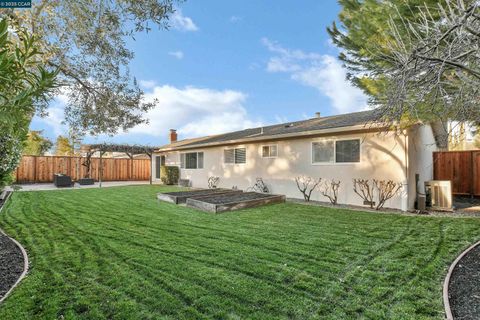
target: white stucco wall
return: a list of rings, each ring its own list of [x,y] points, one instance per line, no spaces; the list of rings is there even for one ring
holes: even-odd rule
[[[329,179],[341,180],[338,202],[363,206],[362,199],[353,192],[353,178],[366,178],[389,179],[406,184],[401,194],[388,201],[385,206],[404,210],[408,210],[407,165],[407,151],[408,139],[402,136],[396,136],[392,133],[356,133],[358,134],[339,135],[326,138],[306,138],[273,142],[254,143],[234,146],[247,148],[247,157],[246,164],[224,164],[224,147],[214,147],[184,151],[185,152],[204,152],[204,169],[181,169],[181,178],[190,179],[193,187],[207,187],[207,180],[211,175],[220,177],[219,187],[230,188],[235,185],[240,189],[245,189],[253,185],[257,177],[261,177],[273,193],[284,194],[288,197],[302,198],[302,194],[297,189],[294,178],[301,175]],[[311,157],[311,146],[312,142],[325,139],[351,139],[356,138],[361,138],[360,162],[345,164],[312,164]],[[278,158],[261,158],[261,146],[275,143],[278,147]],[[167,165],[180,165],[180,152],[175,152],[165,153]],[[321,193],[315,190],[312,196],[312,200],[329,201]]]
[[[418,125],[409,129],[408,135],[409,173],[409,208],[413,208],[416,197],[415,178],[415,174],[419,173],[419,179],[418,188],[420,193],[424,193],[424,182],[433,179],[433,152],[438,150],[435,138],[432,129],[430,125]]]

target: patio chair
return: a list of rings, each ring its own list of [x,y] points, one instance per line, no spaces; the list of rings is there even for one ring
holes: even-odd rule
[[[73,186],[73,184],[70,176],[59,174],[55,174],[54,177],[54,185],[57,187],[69,187]]]

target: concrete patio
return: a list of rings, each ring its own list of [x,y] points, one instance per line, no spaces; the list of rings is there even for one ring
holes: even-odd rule
[[[52,183],[23,184],[19,185],[22,188],[18,191],[40,191],[57,190],[76,189],[99,188],[100,186],[98,182],[93,185],[80,185],[76,182],[73,187],[64,187],[58,188]],[[105,187],[128,186],[129,185],[148,185],[150,181],[110,181],[106,182],[102,182],[102,188]],[[7,187],[7,190],[12,190],[12,187]]]

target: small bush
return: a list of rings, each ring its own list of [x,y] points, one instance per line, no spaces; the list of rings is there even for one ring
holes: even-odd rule
[[[160,173],[160,178],[162,182],[166,185],[170,185],[177,184],[179,179],[180,171],[179,173],[179,168],[176,166],[161,166]]]

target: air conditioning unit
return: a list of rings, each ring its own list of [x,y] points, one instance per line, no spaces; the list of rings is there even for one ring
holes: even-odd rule
[[[452,211],[452,194],[451,181],[443,180],[432,180],[425,182],[426,206],[434,210]]]

